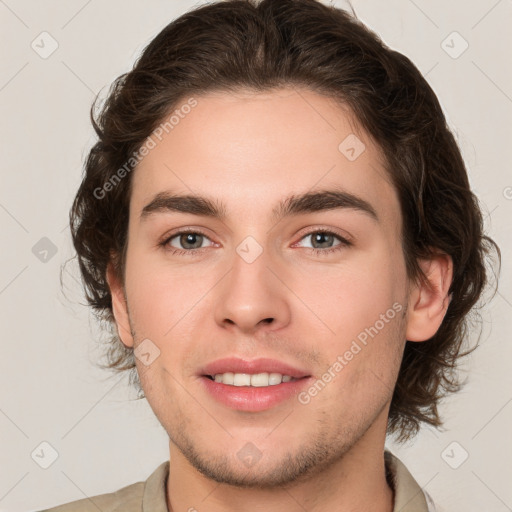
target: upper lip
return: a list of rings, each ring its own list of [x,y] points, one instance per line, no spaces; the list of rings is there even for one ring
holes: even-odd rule
[[[274,359],[262,358],[251,360],[246,360],[235,357],[230,357],[216,360],[206,365],[200,370],[200,374],[212,376],[229,372],[236,373],[254,374],[263,373],[279,373],[282,375],[288,375],[294,378],[300,378],[310,376],[307,372],[289,365],[283,362]]]

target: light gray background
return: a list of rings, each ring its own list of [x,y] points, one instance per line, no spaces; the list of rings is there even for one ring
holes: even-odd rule
[[[94,139],[88,111],[95,94],[129,69],[145,45],[170,21],[198,3],[191,1],[76,0],[70,1],[0,0],[0,15],[2,35],[0,88],[2,159],[1,163],[0,220],[3,247],[0,253],[0,308],[2,335],[0,358],[0,511],[23,512],[112,491],[145,478],[168,456],[167,438],[146,401],[136,401],[125,376],[111,375],[93,366],[102,353],[98,342],[100,333],[81,296],[75,261],[68,265],[65,275],[65,296],[60,289],[59,274],[61,265],[72,256],[67,214],[80,180],[84,158]],[[500,290],[490,305],[485,308],[481,347],[467,360],[468,386],[441,407],[448,431],[442,433],[425,428],[413,442],[400,447],[389,441],[387,446],[403,460],[418,481],[448,512],[512,511],[512,420],[511,342],[512,292],[510,273],[512,195],[511,154],[512,130],[511,40],[512,4],[511,0],[454,1],[428,0],[353,0],[355,11],[387,44],[410,57],[436,91],[459,142],[470,173],[471,182],[484,207],[488,232],[501,245],[504,262]],[[58,43],[58,49],[45,60],[30,47],[33,40],[42,47],[40,33],[47,30]],[[51,240],[58,252],[38,255],[31,250],[44,236]],[[50,462],[46,440],[59,456],[46,470],[34,461]],[[464,42],[452,34],[456,30],[470,46],[456,59],[444,51],[459,52]],[[461,462],[465,450],[470,456],[457,470],[449,466]]]

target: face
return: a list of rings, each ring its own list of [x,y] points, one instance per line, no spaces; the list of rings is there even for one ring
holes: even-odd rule
[[[246,486],[279,487],[329,467],[355,447],[384,440],[388,410],[405,342],[407,318],[408,283],[400,240],[401,218],[398,197],[385,171],[381,152],[347,112],[328,99],[310,91],[285,88],[265,93],[211,94],[194,97],[198,103],[167,132],[153,138],[156,144],[133,172],[124,294],[127,308],[114,288],[116,321],[123,343],[136,349],[139,377],[150,406],[169,435],[172,455],[216,481]],[[166,196],[202,196],[203,202],[169,200]],[[267,382],[264,373],[288,374],[294,378]],[[227,373],[217,383],[205,374]],[[310,198],[293,201],[306,193]],[[329,191],[331,195],[311,197]]]

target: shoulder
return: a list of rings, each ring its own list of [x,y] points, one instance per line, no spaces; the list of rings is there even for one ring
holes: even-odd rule
[[[165,461],[156,468],[146,481],[136,482],[121,488],[114,492],[89,497],[43,510],[39,512],[99,512],[140,512],[143,508],[157,512],[163,511],[167,512],[165,497],[165,486],[169,468],[169,461]]]
[[[140,511],[145,483],[143,482],[138,482],[133,484],[126,486],[114,492],[90,497],[82,499],[41,511],[42,512],[98,512],[99,509],[103,512],[122,512]]]

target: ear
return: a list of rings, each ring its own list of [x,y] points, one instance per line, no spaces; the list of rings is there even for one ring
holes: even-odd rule
[[[413,285],[409,295],[406,340],[419,342],[429,340],[438,330],[445,316],[451,297],[448,293],[453,277],[453,264],[452,259],[448,254],[438,253],[430,259],[418,261],[427,279],[427,283],[418,282]]]
[[[127,347],[134,347],[134,342],[130,327],[127,304],[123,285],[120,281],[114,269],[112,261],[110,261],[107,266],[107,274],[106,276],[112,299],[112,304],[113,312],[117,328],[118,334],[123,344]]]

